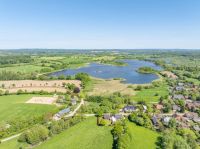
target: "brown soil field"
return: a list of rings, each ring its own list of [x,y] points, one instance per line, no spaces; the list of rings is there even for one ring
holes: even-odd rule
[[[31,99],[26,102],[26,103],[39,104],[53,104],[56,100],[58,98],[54,97],[32,97]]]
[[[63,88],[63,83],[68,83],[73,84],[80,88],[81,82],[82,81],[76,80],[53,80],[47,81],[29,80],[14,80],[12,81],[0,81],[0,88],[4,89],[2,90],[7,90],[11,93],[15,93],[19,90],[30,92],[35,91],[41,91],[41,90],[49,92],[56,92],[54,91],[61,92],[66,92],[66,90],[64,86]]]

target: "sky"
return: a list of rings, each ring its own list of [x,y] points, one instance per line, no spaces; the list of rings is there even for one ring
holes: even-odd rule
[[[147,49],[158,48],[171,49],[175,48],[194,49],[200,49],[200,0],[0,0],[0,49],[36,48],[89,49]]]

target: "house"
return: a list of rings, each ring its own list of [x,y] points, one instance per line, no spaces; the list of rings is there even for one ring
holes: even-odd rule
[[[123,112],[128,113],[133,112],[137,110],[135,106],[131,105],[128,105],[123,108]]]
[[[103,119],[110,120],[111,118],[111,114],[108,113],[103,115]]]
[[[200,127],[197,125],[193,126],[193,128],[194,130],[199,132],[200,131]]]
[[[174,118],[178,121],[179,121],[179,122],[183,120],[183,119],[182,115],[178,114],[174,114],[173,117]]]
[[[175,90],[178,91],[183,91],[184,89],[184,87],[182,86],[179,86],[175,87]]]
[[[62,118],[64,115],[70,112],[70,108],[66,108],[60,111],[56,114],[53,116],[54,121],[55,120],[58,120]]]
[[[142,105],[143,107],[143,112],[146,112],[147,110],[147,106],[146,105]]]
[[[198,114],[193,112],[187,112],[189,113],[185,113],[184,116],[185,117],[190,120],[193,120],[194,118],[198,118]]]
[[[186,86],[190,88],[193,88],[194,86],[194,84],[192,83],[186,83]]]
[[[62,116],[70,112],[70,108],[66,108],[58,112],[58,115]]]
[[[163,109],[163,105],[161,104],[154,104],[154,107],[158,110],[159,110]]]
[[[200,102],[198,101],[194,101],[192,102],[187,102],[186,106],[188,109],[188,110],[192,111],[196,111],[195,110],[200,108]]]
[[[119,120],[123,118],[123,115],[119,114],[115,114],[114,117],[117,119],[115,120]]]
[[[200,123],[200,117],[194,117],[193,120],[194,122],[199,123]]]
[[[184,86],[184,83],[179,82],[178,85],[179,86]]]
[[[116,122],[117,121],[115,117],[113,116],[112,115],[111,120],[112,124]]]
[[[180,111],[181,109],[179,106],[175,105],[172,106],[173,111]]]
[[[171,117],[167,117],[169,116],[163,118],[163,122],[165,125],[169,125],[168,124],[171,119]]]
[[[191,111],[194,111],[195,110],[195,106],[193,102],[187,102],[186,105],[187,109]]]
[[[76,99],[74,98],[71,99],[71,104],[74,105],[78,104],[77,103]]]
[[[117,121],[122,119],[123,117],[123,115],[119,114],[115,114],[115,115],[111,117],[111,122],[114,123]]]
[[[186,98],[182,95],[181,94],[177,95],[174,95],[173,98],[175,100],[179,100],[184,99]]]
[[[156,116],[154,115],[151,119],[152,122],[154,126],[158,126],[158,120]]]

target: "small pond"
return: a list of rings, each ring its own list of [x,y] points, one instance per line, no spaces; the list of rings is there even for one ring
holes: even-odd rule
[[[120,78],[124,79],[124,83],[135,84],[140,84],[149,83],[158,78],[158,76],[154,74],[146,74],[138,73],[137,70],[138,68],[146,66],[148,67],[152,67],[154,69],[159,70],[163,69],[159,66],[158,66],[151,62],[146,61],[134,60],[123,60],[124,62],[128,64],[129,65],[123,66],[118,66],[95,63],[92,63],[87,66],[75,69],[68,69],[60,71],[50,74],[51,76],[70,75],[74,75],[81,72],[87,73],[92,76],[94,77],[106,79],[116,78]]]

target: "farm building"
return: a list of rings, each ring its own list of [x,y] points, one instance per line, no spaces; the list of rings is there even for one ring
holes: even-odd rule
[[[56,114],[55,114],[53,118],[54,120],[58,120],[62,118],[63,116],[71,111],[70,108],[66,108],[60,111]]]

